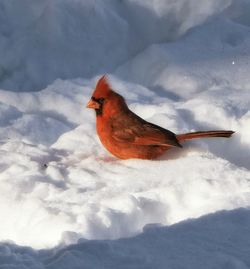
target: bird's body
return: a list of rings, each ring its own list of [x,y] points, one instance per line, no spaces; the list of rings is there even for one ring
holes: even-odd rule
[[[130,110],[129,109],[123,97],[111,89],[104,75],[98,82],[95,90],[87,106],[96,110],[96,129],[101,142],[107,150],[115,156],[121,159],[137,158],[144,159],[155,159],[163,154],[169,149],[175,147],[182,147],[180,142],[196,138],[207,137],[230,137],[233,133],[233,131],[214,131],[198,132],[176,135],[174,133],[159,126],[148,122],[141,118]]]
[[[107,118],[97,116],[96,126],[98,135],[102,143],[112,154],[121,159],[135,158],[148,159],[153,159],[165,152],[167,148],[174,146],[179,146],[178,142],[174,134],[169,131],[164,131],[164,129],[156,125],[150,124],[139,117],[128,109],[124,109]],[[146,139],[143,135],[147,134]]]

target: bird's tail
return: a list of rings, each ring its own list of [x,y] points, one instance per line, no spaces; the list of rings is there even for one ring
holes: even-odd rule
[[[219,137],[231,137],[231,135],[235,132],[233,131],[227,131],[221,130],[218,130],[214,131],[204,131],[194,132],[183,134],[178,135],[176,136],[178,141],[184,141],[199,138]]]

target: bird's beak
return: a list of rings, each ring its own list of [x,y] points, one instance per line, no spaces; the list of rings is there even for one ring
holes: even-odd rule
[[[88,102],[86,107],[88,108],[95,109],[99,109],[100,108],[100,104],[97,102],[91,99],[90,98],[89,102]]]

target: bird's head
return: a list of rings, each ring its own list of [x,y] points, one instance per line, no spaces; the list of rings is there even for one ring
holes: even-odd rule
[[[106,76],[102,76],[98,81],[95,89],[93,93],[91,98],[87,104],[87,108],[91,108],[95,110],[97,116],[101,116],[105,115],[109,116],[115,114],[116,114],[126,107],[127,110],[127,106],[123,97],[112,90],[109,84]]]

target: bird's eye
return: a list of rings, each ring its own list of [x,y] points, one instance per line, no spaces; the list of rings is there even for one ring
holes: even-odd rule
[[[100,104],[103,104],[105,100],[104,98],[99,98],[98,101]]]
[[[92,96],[91,99],[96,102],[100,104],[103,104],[105,100],[105,98],[96,98]]]

